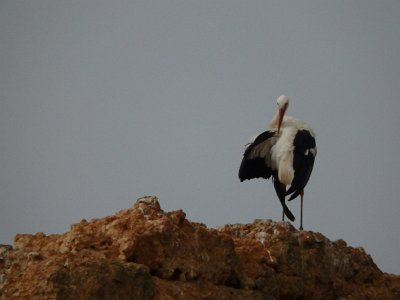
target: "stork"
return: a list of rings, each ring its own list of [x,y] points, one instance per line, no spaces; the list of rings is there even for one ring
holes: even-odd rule
[[[313,168],[314,162],[317,152],[315,140],[315,134],[311,127],[304,121],[284,115],[289,105],[289,98],[282,94],[277,100],[278,109],[274,117],[268,125],[268,130],[256,136],[247,144],[239,171],[239,177],[240,181],[258,178],[272,179],[276,193],[282,205],[283,209],[282,221],[285,215],[292,221],[296,219],[287,206],[285,200],[286,196],[290,196],[288,202],[301,195],[300,214],[300,230],[303,230],[303,203],[304,189],[309,180]]]

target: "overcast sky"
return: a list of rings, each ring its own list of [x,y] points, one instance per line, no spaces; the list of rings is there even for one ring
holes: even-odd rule
[[[400,200],[398,195],[400,162],[400,1],[293,1],[192,0],[178,1],[108,1],[0,0],[0,243],[11,244],[16,233],[63,233],[82,219],[99,218],[131,206],[142,195],[157,195],[165,211],[183,209],[190,220],[217,226],[229,223],[249,223],[258,218],[280,220],[281,207],[271,182],[260,180],[240,182],[237,175],[245,144],[251,136],[263,131],[275,113],[277,96],[285,93],[292,100],[287,114],[306,120],[316,131],[318,152],[312,176],[305,192],[304,229],[320,232],[333,240],[343,238],[353,247],[363,246],[383,271],[400,274]],[[299,226],[299,199],[288,204],[297,218],[294,226]]]

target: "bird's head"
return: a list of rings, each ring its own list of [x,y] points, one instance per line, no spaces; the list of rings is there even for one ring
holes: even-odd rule
[[[283,118],[287,109],[289,105],[289,99],[287,96],[283,95],[282,95],[277,98],[278,112],[278,136],[280,132],[281,123],[282,125]]]

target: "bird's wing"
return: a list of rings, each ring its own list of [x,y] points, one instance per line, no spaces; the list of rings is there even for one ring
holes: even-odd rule
[[[308,130],[299,130],[295,137],[293,143],[294,147],[293,154],[293,161],[294,177],[291,186],[286,193],[286,195],[291,195],[289,201],[294,199],[301,193],[308,182],[312,171],[316,154],[316,146],[315,139],[312,135]]]
[[[274,187],[277,195],[280,201],[283,208],[284,214],[293,222],[295,219],[294,215],[292,213],[287,206],[285,202],[286,187],[287,186],[283,184],[279,182],[280,181],[276,178],[273,178]]]
[[[252,142],[250,142],[245,151],[239,170],[239,178],[242,182],[247,179],[259,178],[261,177],[266,179],[270,178],[273,172],[271,160],[271,154],[270,154],[272,146],[276,143],[277,138],[274,131],[265,131],[257,136]]]

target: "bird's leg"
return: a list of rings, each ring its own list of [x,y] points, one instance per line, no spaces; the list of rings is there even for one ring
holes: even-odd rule
[[[303,203],[304,189],[303,192],[302,190],[300,194],[301,198],[301,204],[300,219],[300,228],[298,229],[303,230]]]
[[[282,211],[282,221],[284,221],[285,216],[284,212],[284,208]]]

